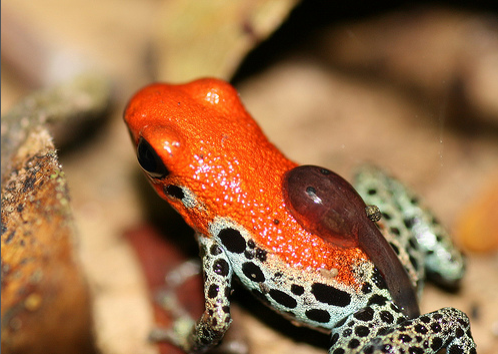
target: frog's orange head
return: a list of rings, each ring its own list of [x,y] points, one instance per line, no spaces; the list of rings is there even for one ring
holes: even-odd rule
[[[214,79],[203,79],[181,85],[154,84],[142,89],[131,99],[125,112],[124,117],[137,150],[137,154],[140,164],[159,195],[171,203],[196,230],[203,231],[212,216],[241,212],[240,203],[248,202],[247,198],[257,198],[263,189],[281,191],[274,186],[281,183],[281,176],[294,165],[281,154],[266,138],[259,127],[246,111],[240,101],[236,90],[226,82]]]

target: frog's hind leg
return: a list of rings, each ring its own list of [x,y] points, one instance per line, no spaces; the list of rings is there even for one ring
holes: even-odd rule
[[[472,338],[468,317],[462,311],[452,308],[444,308],[434,312],[426,314],[412,320],[408,320],[396,309],[387,303],[381,306],[374,305],[363,309],[343,320],[332,330],[329,354],[359,353],[378,354],[384,353],[397,354],[407,353],[420,354],[434,354],[446,347],[447,353],[462,354],[476,354],[476,346]]]
[[[378,188],[381,194],[387,195],[381,203],[388,202],[387,197],[391,199],[391,204],[400,211],[404,225],[416,239],[416,243],[422,254],[425,267],[428,277],[432,280],[448,288],[453,288],[457,286],[465,271],[465,264],[464,257],[456,248],[447,232],[428,209],[421,205],[416,195],[399,181],[389,176],[380,170],[372,167],[364,167],[357,175],[358,182],[362,190],[358,192],[366,198],[370,197],[369,193],[373,191],[370,180],[376,180],[374,188]]]
[[[414,194],[397,180],[390,180],[393,188],[397,203],[403,211],[404,221],[405,225],[410,229],[417,239],[421,248],[425,253],[425,263],[427,274],[431,279],[444,286],[452,288],[456,286],[464,275],[465,269],[465,261],[463,256],[454,245],[450,236],[443,226],[439,223],[431,211],[420,204],[417,198]]]
[[[381,170],[371,166],[363,166],[358,172],[355,177],[354,186],[367,205],[375,205],[381,210],[381,219],[378,223],[380,230],[397,255],[411,279],[414,286],[418,291],[419,297],[423,289],[423,279],[425,279],[424,253],[420,246],[418,241],[409,228],[405,225],[403,212],[394,200],[394,197],[391,188],[390,178],[384,174]]]

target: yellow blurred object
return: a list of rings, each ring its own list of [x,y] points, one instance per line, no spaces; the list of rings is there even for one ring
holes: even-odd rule
[[[463,212],[460,217],[457,227],[456,234],[458,240],[463,249],[472,252],[486,253],[498,251],[498,176],[494,176],[491,181]]]
[[[188,1],[165,1],[163,8],[159,11],[158,22],[153,42],[154,59],[156,67],[156,79],[160,81],[187,81],[201,77],[210,76],[227,79],[231,77],[247,53],[266,38],[278,28],[299,1],[293,0],[276,0],[238,1],[228,0],[211,2]]]

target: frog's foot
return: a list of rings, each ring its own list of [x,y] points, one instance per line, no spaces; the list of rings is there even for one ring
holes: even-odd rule
[[[398,354],[406,353],[423,354],[434,354],[446,347],[447,353],[458,354],[476,354],[476,346],[472,338],[468,317],[462,311],[452,308],[444,308],[408,321],[401,316],[399,312],[383,307],[366,307],[340,323],[332,332],[332,345],[328,354],[351,353],[379,354],[383,353]]]
[[[182,317],[174,320],[173,328],[167,328],[157,327],[153,329],[149,334],[149,340],[155,342],[168,342],[173,344],[185,350],[188,346],[187,340],[188,336],[195,324],[195,321],[190,317]]]
[[[165,280],[166,287],[157,293],[155,297],[157,302],[165,311],[169,313],[173,320],[173,324],[171,328],[167,328],[157,327],[153,329],[149,335],[149,340],[156,342],[169,342],[177,346],[185,349],[187,346],[187,338],[195,325],[195,321],[186,310],[179,300],[177,295],[177,291],[179,287],[192,277],[200,274],[201,270],[200,262],[196,260],[189,260],[181,264],[166,275]]]

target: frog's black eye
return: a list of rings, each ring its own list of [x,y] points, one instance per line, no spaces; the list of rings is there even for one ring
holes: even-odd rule
[[[144,170],[153,178],[162,178],[170,174],[163,162],[152,147],[144,138],[140,138],[137,148],[137,156],[139,163]]]

